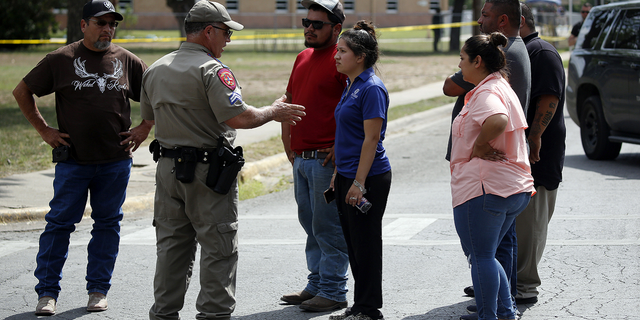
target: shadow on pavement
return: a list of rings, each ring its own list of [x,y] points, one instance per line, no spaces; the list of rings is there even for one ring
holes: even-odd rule
[[[622,153],[614,160],[590,160],[584,155],[569,155],[565,157],[565,167],[568,167],[581,170],[596,172],[604,175],[615,176],[621,179],[630,180],[640,180],[640,153]]]
[[[280,320],[284,319],[293,320],[307,320],[321,316],[325,315],[328,316],[332,312],[308,312],[301,310],[298,306],[292,305],[280,310],[275,310],[257,313],[249,315],[239,316],[232,316],[232,320]]]
[[[434,319],[443,320],[458,320],[460,316],[468,314],[466,307],[474,303],[473,298],[471,300],[454,304],[433,309],[421,315],[415,315],[403,318],[401,320],[436,320]]]
[[[10,316],[3,320],[14,320],[37,319],[77,319],[85,316],[90,313],[86,311],[86,307],[81,307],[62,312],[58,312],[53,316],[37,316],[32,312],[27,312]]]

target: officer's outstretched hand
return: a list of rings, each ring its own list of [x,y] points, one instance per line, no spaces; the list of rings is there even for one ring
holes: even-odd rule
[[[302,110],[305,110],[305,107],[300,105],[294,104],[285,103],[286,95],[285,95],[274,101],[271,107],[273,114],[273,120],[280,122],[288,123],[291,125],[296,125],[296,121],[301,121],[303,116],[307,114]]]

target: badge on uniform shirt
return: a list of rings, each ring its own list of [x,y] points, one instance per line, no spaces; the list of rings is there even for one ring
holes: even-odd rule
[[[234,91],[236,88],[236,82],[234,77],[232,73],[229,69],[225,68],[221,68],[217,73],[218,76],[222,83],[231,90]]]

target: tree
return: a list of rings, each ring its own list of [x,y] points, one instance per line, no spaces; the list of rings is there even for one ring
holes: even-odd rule
[[[87,0],[68,0],[67,29],[67,44],[69,44],[79,40],[83,38],[84,36],[81,30],[80,23],[82,16],[83,8]]]
[[[167,5],[171,8],[178,23],[181,37],[185,37],[184,24],[184,20],[186,15],[195,3],[195,0],[167,0]]]
[[[480,17],[481,11],[483,4],[483,0],[453,0],[452,21],[454,23],[462,22],[463,9],[466,7],[471,6],[472,10],[472,17],[473,21],[477,21]],[[461,31],[460,27],[456,27],[450,29],[450,52],[459,52],[461,47],[460,43],[460,39]],[[472,34],[475,35],[480,34],[479,27],[478,23],[472,26]]]
[[[473,21],[478,21],[481,15],[483,4],[484,6],[484,1],[478,0],[473,0],[473,13],[472,18],[473,16]],[[479,24],[476,23],[473,27],[472,29],[472,33],[473,35],[477,35],[481,33]]]
[[[450,31],[450,52],[460,52],[460,33],[461,27],[452,27]],[[452,13],[452,23],[458,23],[462,21],[462,14],[465,2],[465,0],[455,0],[454,3]]]
[[[51,30],[57,26],[52,9],[60,6],[61,0],[2,0],[0,3],[0,12],[2,12],[2,19],[0,19],[0,39],[48,39]],[[9,46],[15,48],[15,44]]]

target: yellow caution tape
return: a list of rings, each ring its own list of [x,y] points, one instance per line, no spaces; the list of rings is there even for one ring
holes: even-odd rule
[[[393,32],[404,31],[427,30],[451,28],[466,26],[472,26],[477,25],[477,22],[473,21],[471,22],[464,22],[441,24],[430,25],[410,26],[379,28],[380,31]],[[231,38],[237,40],[275,39],[280,38],[296,38],[302,36],[303,32],[297,32],[293,33],[271,33],[247,35],[236,35]],[[113,39],[113,43],[141,43],[164,42],[179,42],[186,41],[186,37],[181,37],[177,38],[145,38],[123,39]],[[66,39],[44,39],[22,40],[6,40],[0,39],[0,44],[66,44]],[[562,41],[566,40],[568,37],[559,37],[541,36],[541,38],[549,42]]]

